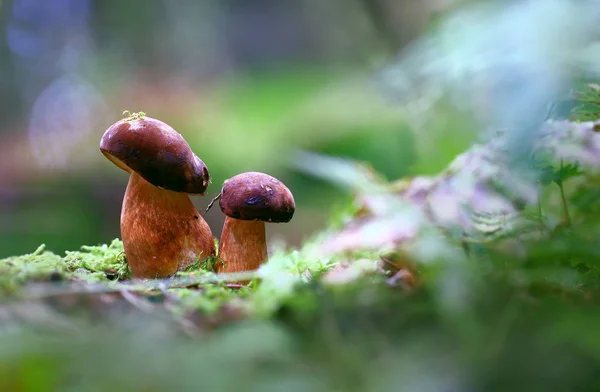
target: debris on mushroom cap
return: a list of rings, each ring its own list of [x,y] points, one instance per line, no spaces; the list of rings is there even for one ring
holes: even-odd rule
[[[143,114],[126,118],[117,122],[105,131],[100,143],[100,149],[104,155],[116,165],[127,172],[135,171],[147,181],[158,187],[173,191],[195,194],[204,194],[210,182],[210,176],[207,168],[203,161],[195,155],[183,137],[171,127],[162,121],[148,117]]]
[[[280,181],[273,177],[259,172],[247,172],[235,176],[226,181],[223,186],[219,203],[222,212],[229,217],[242,220],[259,220],[278,223],[290,222],[295,211],[295,204],[293,196],[289,189]]]
[[[127,121],[131,121],[143,118],[146,116],[146,113],[142,111],[138,112],[133,112],[133,113],[128,110],[124,110],[122,114],[125,116],[126,116],[123,120]]]

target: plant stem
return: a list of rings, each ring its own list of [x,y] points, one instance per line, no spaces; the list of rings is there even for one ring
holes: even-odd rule
[[[538,213],[540,225],[540,232],[543,236],[545,227],[542,212],[542,208],[541,199],[542,191],[542,187],[540,184],[539,189],[538,201],[537,203],[538,209]]]
[[[562,177],[557,183],[558,187],[559,186],[561,198],[563,206],[565,218],[566,223],[567,227],[571,227],[571,219],[570,214],[568,208],[567,202],[564,191]],[[560,168],[562,174],[563,165],[563,161],[561,158]]]

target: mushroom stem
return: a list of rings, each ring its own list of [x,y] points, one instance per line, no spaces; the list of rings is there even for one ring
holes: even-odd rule
[[[209,226],[193,205],[188,194],[161,189],[153,185],[132,170],[123,201],[121,216],[121,234],[128,264],[134,276],[142,278],[162,278],[170,276],[194,263],[199,257],[203,259],[215,255],[215,245]]]
[[[225,220],[220,240],[218,256],[220,260],[217,266],[217,272],[235,272],[257,270],[261,264],[266,261],[268,256],[266,243],[265,222],[257,220],[252,221],[235,219],[227,216]]]

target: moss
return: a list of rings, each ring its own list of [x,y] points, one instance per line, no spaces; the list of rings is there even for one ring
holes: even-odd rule
[[[91,246],[82,246],[79,251],[67,251],[64,257],[45,250],[45,245],[41,245],[32,253],[16,257],[11,257],[0,260],[0,290],[12,292],[28,282],[76,280],[81,280],[91,283],[95,283],[126,279],[130,274],[123,251],[123,246],[121,240],[115,239],[109,245]]]
[[[59,256],[49,251],[45,251],[45,245],[41,244],[34,252],[20,256],[7,258],[0,260],[0,290],[11,291],[15,290],[19,286],[31,281],[41,281],[58,280],[68,274],[68,269],[63,259]]]
[[[133,121],[137,120],[142,119],[146,116],[146,113],[142,111],[138,112],[133,112],[133,113],[127,110],[126,110],[121,114],[125,116],[124,121]]]
[[[184,271],[178,272],[174,278],[153,282],[140,282],[136,287],[129,285],[121,287],[119,282],[128,280],[131,276],[126,261],[122,241],[115,239],[111,243],[94,246],[83,246],[77,251],[66,251],[64,257],[48,251],[43,245],[30,254],[0,260],[0,290],[14,292],[25,287],[28,282],[66,281],[93,284],[105,285],[106,292],[122,289],[133,290],[141,294],[165,288],[176,299],[175,312],[182,313],[188,310],[197,310],[203,313],[214,313],[222,309],[224,305],[238,305],[257,315],[267,315],[278,308],[293,292],[296,282],[306,282],[337,265],[338,259],[322,256],[318,247],[320,237],[315,237],[299,250],[276,249],[268,264],[264,264],[256,273],[256,277],[246,286],[224,282],[214,272],[214,264],[219,260],[215,257],[198,261]]]
[[[130,271],[127,265],[122,243],[119,239],[115,239],[109,245],[91,246],[82,246],[80,251],[67,251],[64,260],[75,277],[88,281],[97,282],[109,280],[122,280],[130,277]]]
[[[230,305],[234,303],[242,304],[242,298],[248,298],[251,293],[250,289],[246,287],[237,288],[228,286],[224,284],[211,284],[203,286],[201,289],[175,288],[168,291],[180,300],[180,310],[191,309],[199,310],[204,313],[212,314],[222,309],[225,304]]]

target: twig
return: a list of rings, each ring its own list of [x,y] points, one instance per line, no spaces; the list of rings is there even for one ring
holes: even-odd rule
[[[222,192],[221,192],[214,198],[211,201],[207,207],[204,211],[205,214],[210,210],[215,202],[221,198],[222,194]]]
[[[380,256],[380,259],[392,270],[397,271],[399,267],[386,256]]]
[[[132,294],[130,291],[126,290],[121,290],[120,293],[123,298],[128,302],[137,308],[138,308],[145,312],[148,312],[152,310],[152,305],[146,301],[141,299],[138,297]]]
[[[240,284],[233,283],[229,283],[224,285],[228,288],[234,288],[238,289],[244,287],[244,285]]]
[[[181,277],[143,281],[135,280],[127,283],[117,282],[112,282],[109,284],[100,284],[84,285],[71,283],[58,285],[55,283],[39,283],[32,287],[35,288],[26,292],[18,297],[22,299],[41,299],[63,295],[78,294],[115,293],[125,291],[134,291],[139,292],[160,290],[161,291],[167,290],[171,288],[183,288],[196,285],[223,283],[232,283],[242,281],[247,281],[256,278],[256,271],[249,271],[245,272],[209,274],[193,277]]]

